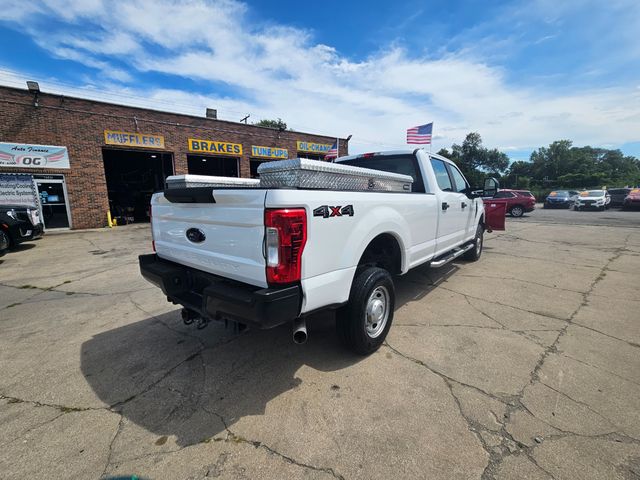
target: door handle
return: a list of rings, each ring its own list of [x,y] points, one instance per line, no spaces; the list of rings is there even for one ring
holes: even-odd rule
[[[462,202],[461,205],[462,209],[463,209],[468,206],[466,202]]]
[[[449,208],[449,204],[447,202],[443,202],[442,205],[442,210],[445,211]]]

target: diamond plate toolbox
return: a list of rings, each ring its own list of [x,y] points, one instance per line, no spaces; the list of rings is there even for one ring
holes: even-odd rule
[[[229,177],[197,175],[186,174],[186,175],[167,176],[166,183],[168,189],[177,188],[213,187],[259,187],[259,179],[253,179]]]
[[[265,162],[258,167],[261,188],[290,188],[365,191],[411,192],[413,179],[409,176],[370,169],[306,159],[290,159],[288,160]]]

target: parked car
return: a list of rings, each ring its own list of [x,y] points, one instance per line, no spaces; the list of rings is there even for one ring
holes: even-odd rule
[[[630,192],[631,192],[632,188],[614,188],[612,189],[608,189],[608,192],[611,198],[610,205],[612,207],[619,207],[623,206],[625,198],[627,197]]]
[[[2,234],[0,240],[0,244],[7,242],[9,248],[13,247],[23,242],[33,240],[42,237],[44,230],[43,224],[40,218],[39,210],[35,207],[28,207],[21,205],[0,205],[0,230]]]
[[[485,204],[489,201],[493,203],[497,201],[506,205],[506,213],[508,213],[514,217],[519,217],[523,216],[525,212],[530,212],[534,210],[536,199],[530,191],[524,190],[500,189],[491,199],[484,198]]]
[[[622,208],[625,209],[636,209],[640,208],[640,188],[636,188],[631,190],[624,200]]]
[[[544,208],[571,208],[575,202],[579,192],[575,191],[563,190],[559,190],[553,191],[545,198],[544,204]]]
[[[588,209],[597,209],[603,211],[608,208],[611,200],[610,196],[606,190],[588,190],[580,192],[574,204],[574,209],[578,211]]]
[[[403,151],[370,153],[339,158],[335,164],[303,159],[269,162],[259,167],[260,185],[234,186],[215,186],[217,177],[209,177],[202,187],[168,187],[175,182],[169,177],[165,191],[152,196],[151,228],[155,253],[138,257],[142,276],[163,290],[169,301],[183,305],[183,321],[204,326],[210,320],[229,318],[264,329],[289,322],[293,328],[293,340],[299,344],[307,340],[306,317],[319,309],[336,309],[338,334],[347,347],[360,354],[369,354],[378,349],[385,340],[393,319],[395,300],[393,277],[425,263],[436,269],[457,258],[478,261],[482,252],[484,230],[504,230],[504,205],[494,201],[484,205],[480,197],[496,194],[498,182],[488,178],[483,192],[471,188],[454,162],[421,149]]]

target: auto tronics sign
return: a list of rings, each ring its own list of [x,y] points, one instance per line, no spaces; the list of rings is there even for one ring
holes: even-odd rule
[[[252,146],[251,156],[254,157],[273,158],[284,159],[288,159],[288,150],[286,149],[272,147],[260,146]]]
[[[23,168],[51,168],[70,169],[68,153],[66,147],[28,144],[4,143],[0,141],[0,166],[6,167]]]
[[[325,154],[324,153],[328,152],[332,145],[330,144],[325,144],[315,143],[303,141],[297,141],[297,151]]]
[[[163,149],[165,148],[164,137],[160,135],[135,133],[136,132],[128,132],[104,130],[105,144],[109,145],[126,146],[142,148],[158,148]]]
[[[241,144],[231,143],[227,142],[196,139],[188,138],[188,151],[196,153],[218,154],[235,155],[242,155],[243,150]]]

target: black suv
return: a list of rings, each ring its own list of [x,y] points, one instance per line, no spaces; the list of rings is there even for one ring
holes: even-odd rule
[[[0,205],[0,255],[5,254],[7,249],[25,241],[33,240],[42,237],[44,230],[38,209],[35,207],[30,207],[18,205]]]

